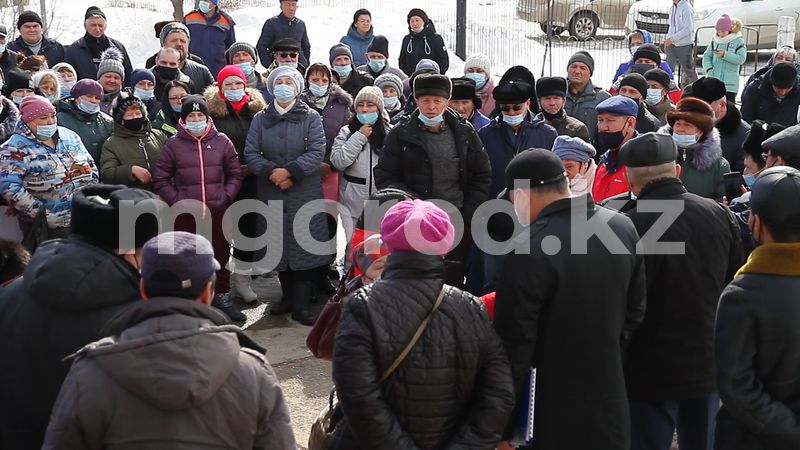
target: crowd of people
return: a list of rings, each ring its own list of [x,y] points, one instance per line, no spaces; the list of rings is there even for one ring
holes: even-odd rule
[[[448,78],[448,49],[425,10],[413,8],[406,17],[408,29],[392,64],[389,39],[374,32],[371,12],[360,8],[325,62],[313,62],[306,24],[297,17],[298,0],[280,0],[280,14],[266,20],[256,45],[236,40],[234,19],[214,0],[204,0],[182,20],[154,24],[161,49],[147,61],[131,61],[123,44],[106,35],[107,15],[97,6],[85,10],[85,36],[66,46],[46,36],[36,11],[17,15],[18,39],[6,44],[7,28],[0,26],[0,204],[20,232],[0,241],[0,449],[156,448],[296,448],[287,405],[264,350],[239,327],[247,318],[238,306],[265,300],[272,315],[289,314],[299,324],[318,327],[315,302],[328,296],[343,301],[332,354],[337,403],[325,432],[327,449],[495,448],[668,450],[676,433],[680,449],[800,449],[799,403],[800,243],[800,60],[794,48],[782,47],[741,87],[739,72],[747,56],[741,20],[722,14],[702,59],[703,77],[694,68],[692,5],[686,0],[673,0],[666,40],[658,43],[648,31],[634,30],[627,38],[630,54],[606,89],[594,78],[595,58],[587,51],[575,52],[559,75],[536,78],[528,67],[518,64],[496,77],[488,55],[469,55],[462,72]],[[252,279],[278,273],[281,299],[259,299]],[[343,227],[347,240],[342,278],[336,268],[336,234]],[[129,208],[150,212],[130,219]]]

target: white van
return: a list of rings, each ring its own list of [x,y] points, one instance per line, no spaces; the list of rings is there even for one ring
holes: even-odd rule
[[[745,30],[741,32],[747,40],[748,49],[755,50],[757,42],[759,49],[775,49],[777,42],[777,24],[779,16],[792,16],[797,22],[797,30],[795,42],[795,49],[800,45],[800,0],[695,0],[693,4],[695,13],[695,28],[700,29],[697,34],[698,52],[701,52],[712,38],[717,19],[723,14],[742,20],[745,26],[759,30],[758,41],[756,32]],[[672,5],[671,0],[643,0],[632,4],[626,19],[626,32],[629,33],[636,29],[642,29],[653,33],[655,42],[662,43],[668,30],[669,11]]]

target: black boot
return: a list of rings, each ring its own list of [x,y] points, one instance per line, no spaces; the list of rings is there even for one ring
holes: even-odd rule
[[[309,309],[310,298],[316,293],[316,280],[312,281],[302,280],[304,281],[297,281],[293,286],[293,300],[292,319],[304,325],[310,326],[314,324],[316,317]]]
[[[293,310],[293,298],[292,294],[293,288],[293,278],[290,271],[279,272],[279,278],[282,292],[282,296],[279,304],[275,306],[270,306],[270,315],[281,315],[289,313]]]
[[[317,291],[321,292],[329,296],[333,294],[336,290],[328,276],[328,267],[324,267],[319,269],[318,276]],[[311,300],[312,303],[316,303],[317,299],[316,294]]]

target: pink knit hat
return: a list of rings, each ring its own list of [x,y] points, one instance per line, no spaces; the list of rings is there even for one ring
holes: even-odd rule
[[[728,14],[723,14],[717,21],[715,26],[716,30],[727,31],[732,31],[733,27],[733,23],[731,18]]]
[[[38,95],[32,95],[24,98],[20,105],[20,110],[24,123],[28,124],[33,120],[39,117],[56,112],[54,105],[50,101],[43,97]]]
[[[415,199],[399,202],[388,210],[381,223],[380,229],[385,246],[392,252],[407,250],[432,255],[445,255],[452,247],[455,237],[455,230],[446,212],[430,202]]]

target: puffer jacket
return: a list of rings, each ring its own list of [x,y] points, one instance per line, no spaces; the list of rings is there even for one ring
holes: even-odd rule
[[[377,380],[401,352],[434,304],[443,287],[444,258],[403,251],[390,255],[382,279],[346,298],[335,342],[333,375],[341,405],[347,418],[347,427],[340,427],[341,439],[335,449],[403,450],[408,449],[495,449],[514,404],[513,388],[509,363],[481,302],[470,294],[448,286],[443,302],[433,314],[421,338],[387,381],[380,385]]]
[[[87,150],[96,162],[100,161],[102,148],[104,143],[112,133],[114,129],[113,119],[107,114],[103,112],[99,112],[94,114],[88,114],[80,110],[75,103],[75,98],[67,98],[59,101],[57,106],[58,110],[57,119],[60,126],[67,128],[77,133]]]
[[[58,126],[55,148],[51,148],[38,140],[23,121],[19,120],[15,132],[0,148],[0,194],[6,202],[16,210],[23,220],[33,220],[44,207],[49,228],[65,228],[70,226],[72,196],[74,192],[84,186],[98,182],[98,171],[94,161],[75,132]]]
[[[316,98],[307,90],[301,97],[302,100],[321,115],[326,142],[326,149],[323,161],[330,162],[330,157],[331,151],[334,141],[342,127],[347,124],[352,116],[353,97],[339,86],[331,83],[329,94],[322,109],[318,106],[322,98]]]
[[[423,30],[418,33],[413,33],[409,26],[409,33],[403,39],[400,51],[399,61],[398,67],[409,76],[413,74],[419,61],[423,59],[429,59],[435,61],[439,66],[441,74],[445,74],[449,67],[449,57],[446,46],[442,37],[436,31],[433,21],[429,20],[424,26]]]
[[[722,293],[716,317],[715,338],[716,375],[722,406],[717,416],[715,450],[792,450],[800,448],[800,425],[796,419],[800,411],[800,384],[796,375],[800,372],[800,336],[797,332],[797,323],[800,318],[800,266],[800,245],[796,243],[763,244],[754,250],[749,259]]]
[[[115,122],[114,131],[104,145],[100,162],[100,176],[103,183],[110,184],[122,184],[133,187],[152,190],[152,183],[142,184],[132,173],[132,166],[138,166],[144,168],[152,173],[167,138],[165,134],[159,130],[153,129],[150,123],[146,122],[140,131],[132,131]]]
[[[430,161],[432,151],[422,129],[419,119],[419,110],[415,110],[408,119],[397,125],[388,134],[377,165],[373,170],[378,190],[391,187],[403,190],[420,199],[430,199],[433,191],[433,181],[435,170]],[[452,130],[454,135],[460,175],[459,185],[463,194],[463,203],[461,213],[465,223],[469,224],[476,209],[488,198],[492,177],[492,170],[487,153],[480,138],[472,125],[450,108],[443,113],[445,126]]]
[[[2,110],[0,113],[0,142],[5,142],[14,133],[17,123],[20,118],[20,114],[16,105],[9,99],[4,97],[0,97],[0,101],[2,101]],[[61,122],[60,117],[58,122]]]
[[[594,86],[591,79],[582,92],[575,94],[568,90],[564,109],[568,116],[574,117],[584,123],[588,129],[593,142],[597,133],[597,117],[596,106],[603,101],[611,96],[610,94],[602,89]]]
[[[176,136],[168,139],[152,172],[154,192],[170,205],[182,200],[190,199],[200,201],[207,206],[212,214],[222,214],[233,201],[239,190],[242,178],[241,168],[236,150],[228,137],[217,131],[213,121],[210,117],[206,130],[199,138],[190,134],[181,122]]]
[[[7,287],[0,296],[0,348],[4,356],[0,361],[0,435],[3,439],[0,443],[4,449],[40,449],[52,408],[70,365],[62,360],[86,345],[103,337],[101,330],[107,321],[139,299],[139,274],[136,268],[109,250],[101,248],[73,234],[67,239],[58,239],[45,242],[37,249],[24,273],[24,277]]]
[[[238,115],[228,101],[223,99],[217,86],[211,86],[203,92],[209,109],[209,114],[214,120],[214,124],[218,132],[223,133],[231,140],[242,164],[245,164],[244,151],[247,136],[253,117],[266,107],[266,103],[260,92],[256,89],[246,87],[245,92],[249,99],[248,103],[242,108]]]
[[[340,84],[341,88],[345,90],[354,99],[362,89],[367,86],[374,86],[374,78],[366,72],[362,72],[355,69],[355,66],[351,66],[353,69],[351,73],[345,82]],[[338,75],[334,73],[333,77],[338,77]]]
[[[351,25],[348,29],[347,34],[340,39],[340,42],[349,46],[353,55],[352,62],[355,67],[361,66],[367,64],[365,56],[369,47],[373,40],[374,36],[372,27],[363,38],[359,33],[356,28]]]
[[[724,158],[729,162],[732,171],[737,171],[742,172],[744,168],[744,152],[742,149],[742,144],[746,138],[751,128],[749,124],[742,120],[740,112],[733,102],[727,101],[727,114],[715,125],[720,134],[721,146]]]
[[[725,194],[724,175],[730,172],[730,164],[722,155],[722,149],[720,143],[719,131],[715,128],[710,135],[702,137],[694,149],[678,149],[679,154],[677,162],[681,167],[680,177],[687,191],[700,196],[721,201]],[[672,129],[668,124],[660,129],[658,133],[672,135]]]
[[[740,32],[733,32],[725,37],[719,37],[715,34],[711,43],[707,46],[703,56],[702,63],[708,77],[716,78],[724,82],[726,87],[727,92],[737,93],[739,90],[739,70],[741,65],[745,63],[747,55],[747,50],[744,39]],[[719,57],[714,54],[715,51],[724,51],[723,57]],[[741,29],[741,21],[737,24]]]
[[[163,297],[138,302],[110,322],[106,328],[112,335],[86,346],[78,352],[55,405],[42,449],[110,448],[121,449],[161,448],[177,449],[224,448],[295,449],[295,444],[287,407],[277,377],[264,356],[264,351],[238,327],[228,323],[227,318],[213,308],[187,299]]]
[[[349,125],[345,125],[341,130],[335,141],[330,158],[333,167],[342,172],[343,176],[340,180],[339,189],[340,201],[350,212],[351,217],[357,219],[361,214],[364,207],[364,203],[372,193],[376,191],[373,169],[379,160],[380,149],[373,149],[367,137],[357,130],[352,132]],[[391,128],[390,124],[384,124],[385,133],[388,134]]]
[[[282,115],[277,112],[273,102],[254,117],[246,140],[245,157],[248,166],[257,179],[257,198],[264,202],[279,200],[283,201],[283,234],[272,233],[266,247],[268,252],[281,252],[273,271],[314,269],[329,264],[332,260],[335,249],[331,247],[313,253],[300,244],[293,230],[295,218],[300,210],[310,202],[323,199],[322,183],[320,175],[320,166],[324,154],[325,140],[321,119],[318,113],[300,100],[296,100],[291,109]],[[305,212],[313,215],[303,226],[318,242],[325,242],[329,240],[327,221],[323,215],[324,205],[312,206],[310,210],[307,206]],[[269,174],[276,168],[285,168],[291,175],[292,187],[282,190],[269,181]],[[260,229],[259,235],[266,230]]]
[[[186,60],[183,68],[180,71],[190,78],[195,88],[197,93],[202,93],[207,88],[215,83],[214,75],[210,72],[209,68],[204,65],[191,60]]]

